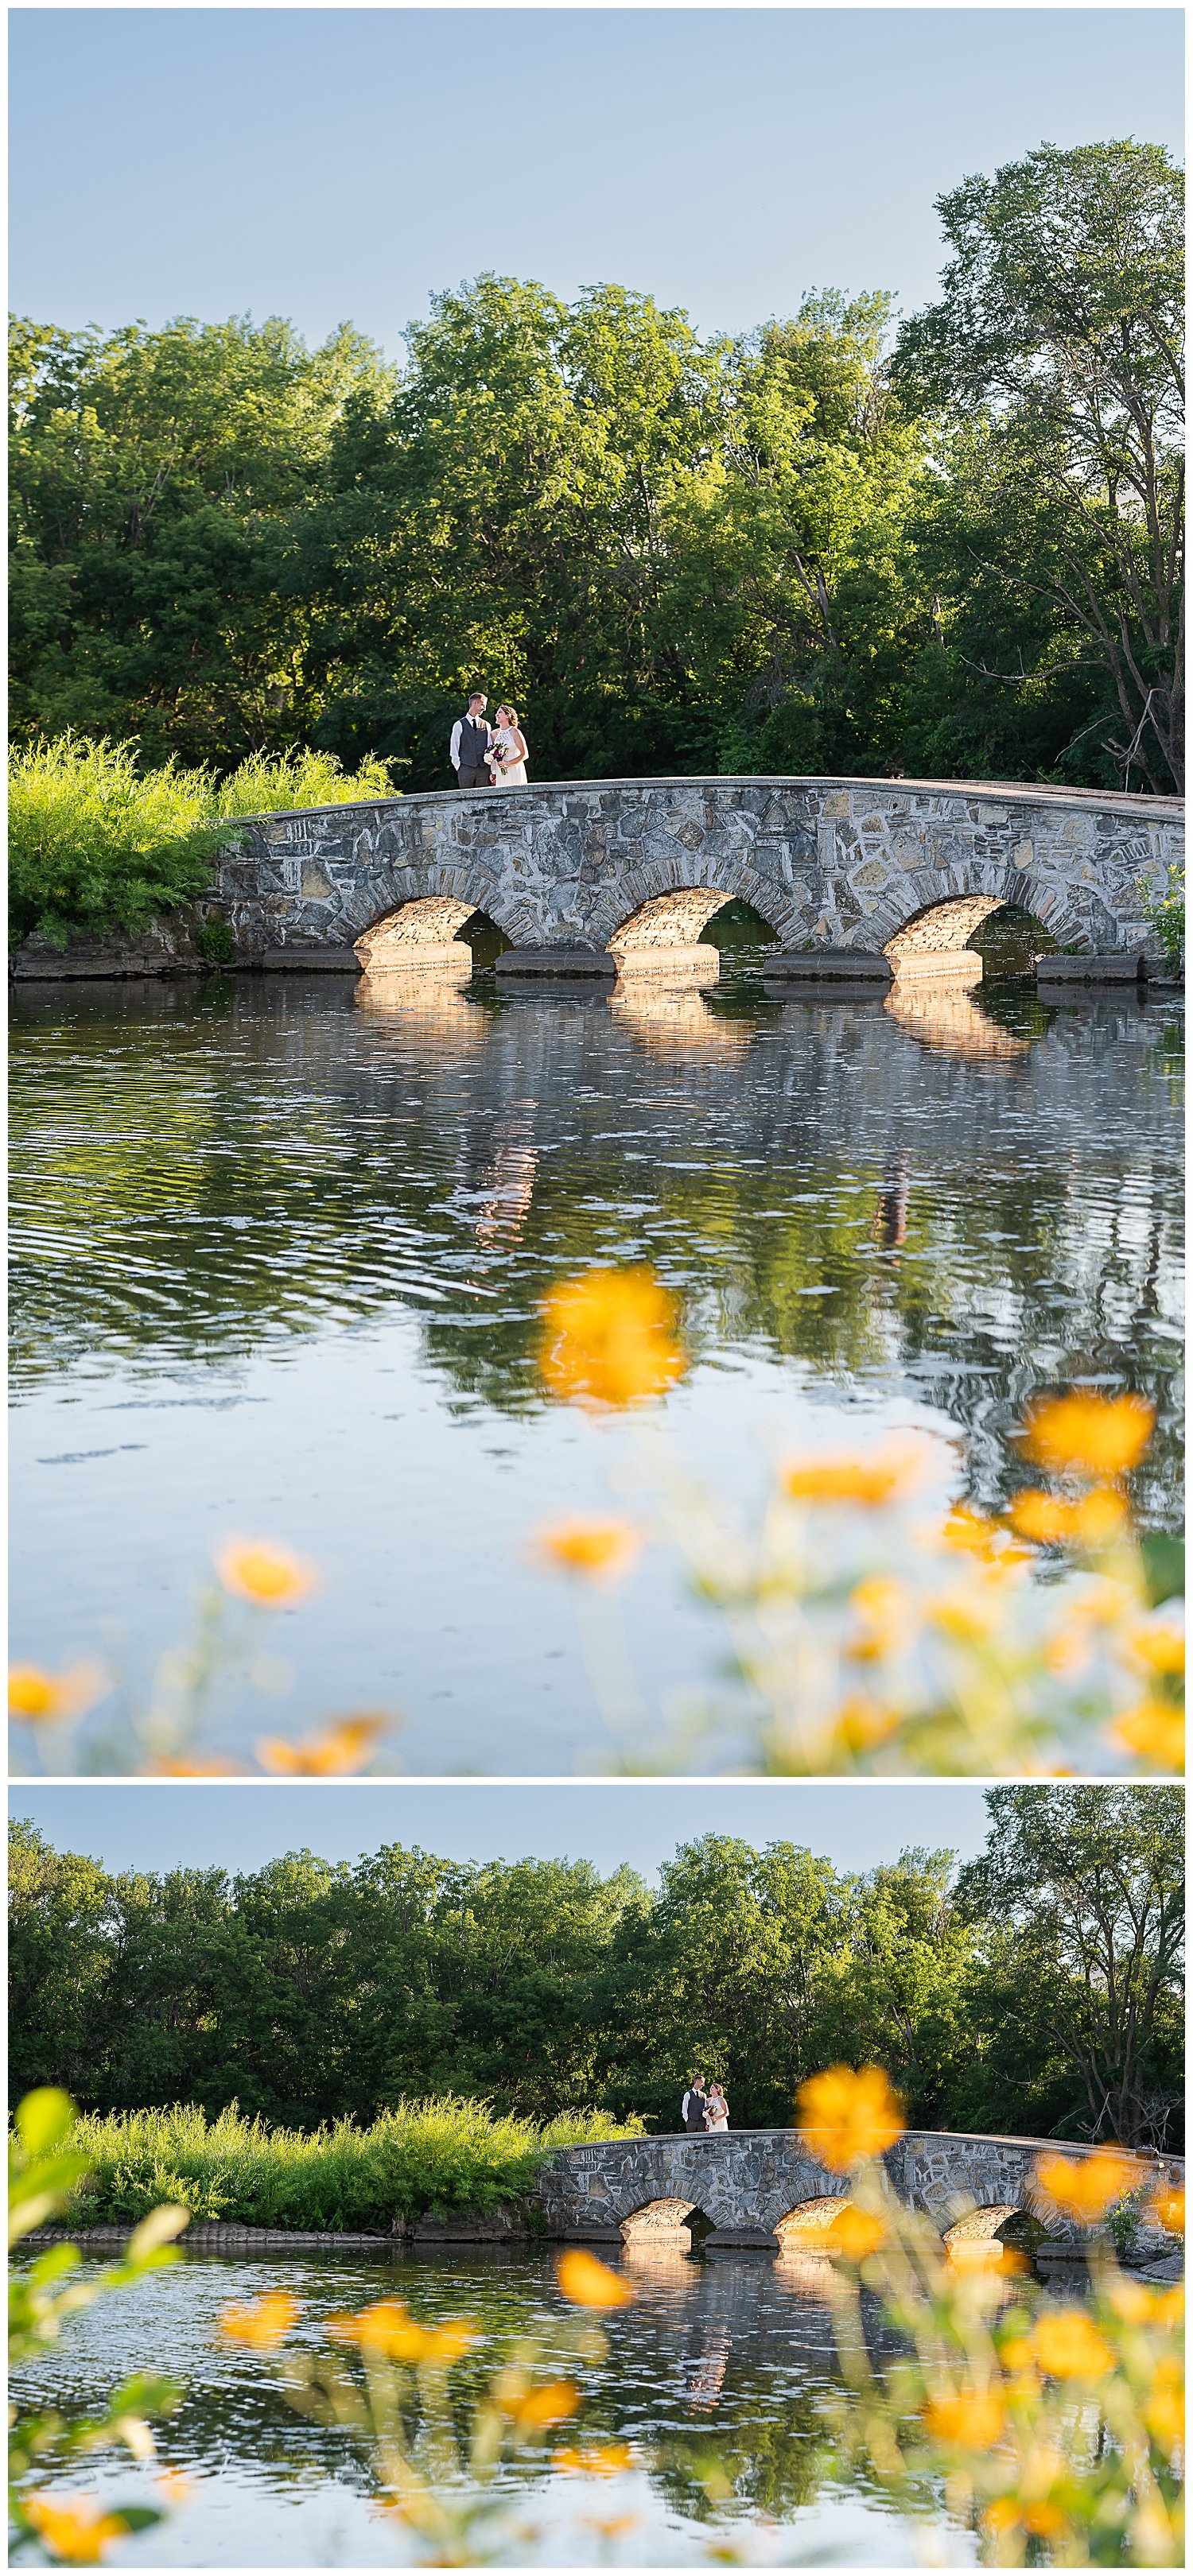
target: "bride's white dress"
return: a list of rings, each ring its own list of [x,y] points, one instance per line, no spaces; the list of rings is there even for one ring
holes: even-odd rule
[[[494,780],[498,788],[527,783],[526,761],[522,758],[494,771]],[[508,727],[500,727],[494,732],[493,743],[506,753],[513,748],[515,741],[514,731]]]

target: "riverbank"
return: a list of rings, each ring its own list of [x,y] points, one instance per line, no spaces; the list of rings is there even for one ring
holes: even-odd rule
[[[523,2210],[545,2158],[559,2148],[641,2133],[641,2123],[584,2110],[543,2125],[493,2113],[485,2103],[444,2099],[398,2104],[366,2129],[344,2120],[309,2133],[272,2127],[231,2107],[212,2120],[194,2106],[80,2118],[74,2142],[90,2166],[65,2213],[65,2234],[75,2241],[95,2240],[97,2230],[119,2237],[162,2202],[183,2203],[193,2214],[188,2243],[265,2241],[276,2230],[282,2243],[385,2243],[418,2230],[421,2242],[448,2241],[454,2228],[466,2220],[469,2240],[526,2233],[530,2223]]]

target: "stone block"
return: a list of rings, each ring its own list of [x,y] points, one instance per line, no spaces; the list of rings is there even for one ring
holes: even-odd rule
[[[826,946],[808,950],[773,954],[765,959],[763,972],[767,980],[809,983],[850,982],[889,986],[892,980],[892,968],[889,960],[879,952],[843,947]]]
[[[617,961],[607,951],[560,945],[551,947],[515,948],[502,954],[496,962],[496,973],[503,977],[515,976],[600,977],[612,981],[617,977]]]
[[[289,973],[334,972],[358,976],[361,970],[359,961],[352,946],[308,946],[299,942],[286,946],[270,948],[262,952],[258,961],[263,971]]]
[[[1115,952],[1074,956],[1048,955],[1037,960],[1036,979],[1038,984],[1128,984],[1136,982],[1144,971],[1145,961],[1140,952],[1116,951]]]

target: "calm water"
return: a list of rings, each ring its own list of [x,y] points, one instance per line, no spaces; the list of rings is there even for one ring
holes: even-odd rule
[[[426,1771],[565,1771],[609,1758],[566,1588],[533,1565],[527,1534],[561,1511],[621,1501],[642,1434],[546,1404],[536,1378],[537,1304],[550,1283],[594,1261],[651,1260],[680,1295],[696,1364],[663,1413],[676,1454],[745,1500],[817,1416],[945,1422],[964,1432],[974,1489],[988,1499],[1006,1488],[1009,1432],[1034,1387],[1064,1379],[1149,1391],[1162,1423],[1141,1499],[1152,1525],[1176,1520],[1181,1018],[1176,1002],[1132,997],[1050,1007],[1022,983],[902,1005],[769,1001],[742,951],[714,993],[628,995],[576,986],[514,994],[490,976],[405,997],[328,978],[26,989],[15,1000],[13,1174],[16,1201],[14,1649],[51,1663],[108,1643],[139,1679],[187,1627],[194,1584],[228,1531],[273,1535],[319,1560],[321,1592],[270,1632],[295,1676],[285,1699],[228,1695],[209,1733],[232,1748],[345,1708],[399,1710],[401,1766]],[[648,1708],[714,1671],[722,1637],[661,1556],[647,1551],[624,1587],[628,1654]]]
[[[516,2565],[702,2566],[728,2536],[753,2564],[919,2565],[923,2530],[899,2521],[865,2476],[837,2472],[819,2403],[835,2379],[831,2324],[814,2264],[791,2258],[627,2254],[638,2303],[607,2320],[608,2358],[583,2370],[585,2437],[631,2443],[641,2464],[616,2480],[578,2484],[539,2462],[508,2468],[502,2482],[518,2537],[507,2554]],[[400,2536],[370,2509],[368,2471],[343,2432],[323,2430],[293,2412],[275,2388],[281,2365],[219,2341],[218,2310],[274,2286],[291,2289],[304,2309],[297,2340],[319,2347],[321,2320],[339,2308],[397,2294],[425,2321],[467,2313],[482,2325],[485,2340],[458,2376],[460,2387],[482,2388],[514,2336],[560,2318],[550,2258],[476,2247],[448,2256],[194,2256],[71,2322],[61,2348],[28,2377],[39,2393],[81,2407],[133,2368],[165,2372],[188,2385],[182,2408],[159,2432],[160,2458],[195,2482],[193,2496],[166,2528],[113,2551],[113,2563],[176,2565],[387,2565],[407,2557]],[[969,2536],[942,2517],[935,2527],[936,2563],[975,2564]],[[135,2470],[107,2466],[97,2484],[114,2499],[134,2500],[143,2483]],[[713,2454],[730,2480],[732,2497],[714,2507],[699,2482]],[[633,2516],[633,2528],[606,2538],[593,2525]]]

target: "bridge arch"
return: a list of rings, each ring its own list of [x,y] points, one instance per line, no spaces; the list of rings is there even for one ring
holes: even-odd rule
[[[998,2241],[999,2229],[1025,2205],[1022,2199],[1009,2203],[996,2203],[972,2209],[942,2231],[943,2241],[947,2248]]]
[[[919,896],[919,903],[909,912],[885,895],[874,904],[871,920],[876,942],[894,965],[930,953],[954,954],[965,949],[974,931],[997,912],[1012,906],[1032,915],[1058,944],[1088,945],[1088,929],[1071,904],[1068,891],[1018,868],[1001,868],[987,860],[959,864],[949,869],[950,891],[942,893],[938,876],[920,872],[906,879],[907,892]]]
[[[666,858],[623,873],[619,895],[609,888],[598,908],[597,925],[607,947],[618,959],[639,957],[665,962],[658,952],[689,952],[698,946],[704,928],[727,903],[746,901],[780,940],[792,928],[792,908],[783,888],[741,857],[714,866],[706,862],[703,877],[698,867]]]
[[[812,2197],[797,2204],[775,2221],[774,2230],[783,2252],[814,2253],[821,2250],[826,2233],[845,2204],[846,2194]]]
[[[715,2224],[693,2201],[680,2197],[649,2200],[620,2220],[621,2239],[630,2248],[690,2249],[712,2230]]]

